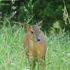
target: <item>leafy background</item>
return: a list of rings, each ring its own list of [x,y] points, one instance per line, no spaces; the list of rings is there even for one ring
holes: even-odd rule
[[[43,32],[46,34],[46,39],[48,47],[46,54],[46,69],[44,70],[70,70],[70,0],[0,0],[0,70],[27,70],[28,67],[29,69],[29,65],[27,57],[25,54],[25,52],[23,44],[23,38],[25,34],[25,32],[23,26],[24,23],[34,24],[41,20],[43,20],[42,27]],[[36,70],[38,70],[37,68],[36,66]]]

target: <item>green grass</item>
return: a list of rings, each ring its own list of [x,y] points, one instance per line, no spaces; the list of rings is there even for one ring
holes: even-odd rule
[[[9,26],[5,27],[4,25],[0,30],[0,70],[24,70],[24,68],[28,66],[28,61],[26,56],[25,53],[23,45],[23,37],[25,33],[24,34],[24,30],[23,28],[19,26],[19,27],[15,25],[13,27]],[[60,34],[56,36],[57,35],[52,34],[46,38],[48,46],[48,49],[46,55],[46,70],[70,70],[70,34],[64,33],[62,34],[61,32]]]

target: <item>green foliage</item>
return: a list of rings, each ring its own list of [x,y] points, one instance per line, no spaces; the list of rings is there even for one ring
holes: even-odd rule
[[[69,28],[70,23],[69,12],[68,14],[67,7],[64,0],[63,1],[64,5],[63,14],[63,19],[65,23],[66,27],[69,27],[64,29],[66,30],[67,28],[67,31],[70,27]],[[69,31],[70,31],[70,30],[69,29]]]
[[[27,61],[25,60],[27,60],[25,55],[24,52],[22,40],[24,33],[23,28],[20,27],[19,29],[17,26],[13,26],[13,28],[10,26],[7,27],[5,26],[4,25],[2,29],[0,29],[0,70],[22,70],[22,67],[23,69],[26,65]]]
[[[46,39],[48,46],[48,48],[46,54],[46,70],[70,70],[70,33],[68,32],[63,32],[65,31],[69,31],[70,29],[70,17],[69,19],[70,11],[70,0],[65,0],[65,3],[63,3],[63,0],[43,0],[45,1],[41,0],[30,0],[18,1],[20,0],[16,1],[15,0],[14,4],[17,8],[17,10],[15,10],[19,13],[12,18],[16,17],[16,18],[20,24],[21,22],[23,23],[25,22],[31,24],[35,24],[37,21],[42,20],[43,20],[42,27],[43,25],[42,29],[48,32],[47,35],[50,31],[50,33],[47,37],[46,35]],[[11,9],[12,5],[11,1],[5,1],[1,0],[0,3],[0,13],[2,10],[2,19],[0,19],[0,70],[23,70],[29,67],[28,60],[25,54],[25,52],[23,44],[23,39],[25,32],[24,33],[24,28],[21,27],[21,24],[19,25],[18,23],[18,25],[14,23],[10,22],[12,21],[11,16],[12,16],[11,13],[12,13]],[[37,65],[36,70],[38,70],[37,67],[38,67]],[[10,25],[15,24],[12,26]],[[57,34],[54,33],[59,33]]]
[[[41,29],[48,31],[46,32],[50,32],[51,28],[55,28],[53,26],[56,21],[60,21],[62,22],[58,24],[62,24],[60,25],[60,29],[58,30],[63,29],[62,32],[65,28],[65,31],[69,31],[70,27],[69,26],[70,24],[67,23],[70,23],[70,18],[69,17],[70,13],[69,15],[70,9],[69,11],[70,7],[70,1],[68,0],[63,1],[65,0],[43,0],[45,1],[41,0],[26,0],[22,1],[18,0],[19,1],[14,1],[14,5],[12,2],[13,1],[0,1],[0,10],[2,13],[2,19],[0,20],[3,20],[6,14],[8,17],[12,16],[11,19],[12,22],[14,20],[18,22],[23,22],[21,24],[25,22],[30,24],[34,24],[41,20],[43,20],[42,26],[44,27]],[[12,12],[12,8],[13,6],[17,8],[15,9],[16,11],[16,13],[13,17],[11,13],[15,11],[14,10]],[[14,22],[13,24],[15,24]]]
[[[0,30],[0,70],[24,70],[25,68],[29,68],[28,60],[25,54],[25,52],[23,44],[23,38],[25,33],[23,28],[19,26],[15,25],[12,27],[10,26],[12,25],[5,26],[4,24],[3,26]],[[58,35],[56,35],[53,33],[51,34],[47,37],[46,38],[47,44],[48,46],[46,54],[46,70],[70,70],[70,34],[68,33],[61,33]],[[36,70],[38,70],[37,67],[38,67],[37,65]]]

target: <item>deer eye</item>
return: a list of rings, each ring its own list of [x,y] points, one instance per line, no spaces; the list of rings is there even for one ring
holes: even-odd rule
[[[33,31],[30,32],[33,34]]]

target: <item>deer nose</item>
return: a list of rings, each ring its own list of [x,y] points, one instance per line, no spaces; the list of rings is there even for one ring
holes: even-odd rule
[[[37,41],[40,41],[40,39],[37,39]]]

